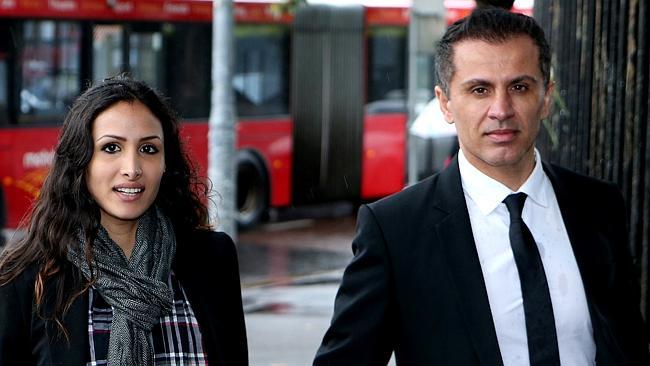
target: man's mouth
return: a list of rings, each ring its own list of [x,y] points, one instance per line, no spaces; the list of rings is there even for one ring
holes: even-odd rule
[[[489,139],[496,143],[504,143],[512,141],[515,137],[518,131],[513,129],[501,129],[497,130],[491,131],[485,134]]]

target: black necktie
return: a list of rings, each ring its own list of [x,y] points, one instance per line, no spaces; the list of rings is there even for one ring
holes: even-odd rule
[[[530,362],[531,366],[560,365],[559,353],[556,330],[551,300],[544,270],[540,255],[533,237],[530,231],[522,219],[521,214],[527,195],[522,193],[508,195],[504,200],[510,215],[509,237],[520,279],[525,316]]]

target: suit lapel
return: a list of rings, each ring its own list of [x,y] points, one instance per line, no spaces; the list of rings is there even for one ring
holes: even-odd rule
[[[481,268],[472,232],[471,225],[462,187],[457,158],[455,158],[447,169],[440,174],[438,183],[436,187],[434,207],[449,214],[444,218],[437,222],[435,227],[439,242],[444,249],[452,281],[455,288],[457,297],[461,306],[466,328],[470,335],[482,365],[503,365]]]

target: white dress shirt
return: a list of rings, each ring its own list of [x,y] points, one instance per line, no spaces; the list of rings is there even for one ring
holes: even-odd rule
[[[535,150],[536,163],[532,173],[517,192],[513,192],[506,186],[482,173],[469,162],[461,150],[458,158],[462,184],[469,214],[474,238],[484,278],[501,354],[505,366],[529,366],[529,359],[523,302],[518,272],[509,241],[509,214],[503,201],[509,194],[523,192],[528,195],[523,210],[522,217],[536,241],[540,254],[548,283],[556,326],[561,364],[569,366],[594,365],[596,352],[591,321],[581,277],[551,182],[543,170],[539,153]]]

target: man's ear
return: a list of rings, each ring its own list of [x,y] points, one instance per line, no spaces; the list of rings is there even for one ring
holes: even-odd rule
[[[541,119],[544,119],[548,117],[550,113],[550,110],[553,98],[553,95],[555,87],[555,83],[554,81],[550,81],[546,89],[544,96],[542,113],[541,115]]]
[[[451,102],[445,93],[440,86],[435,86],[435,92],[436,96],[439,102],[440,108],[442,112],[447,123],[451,124],[454,123],[453,113],[450,111]]]

